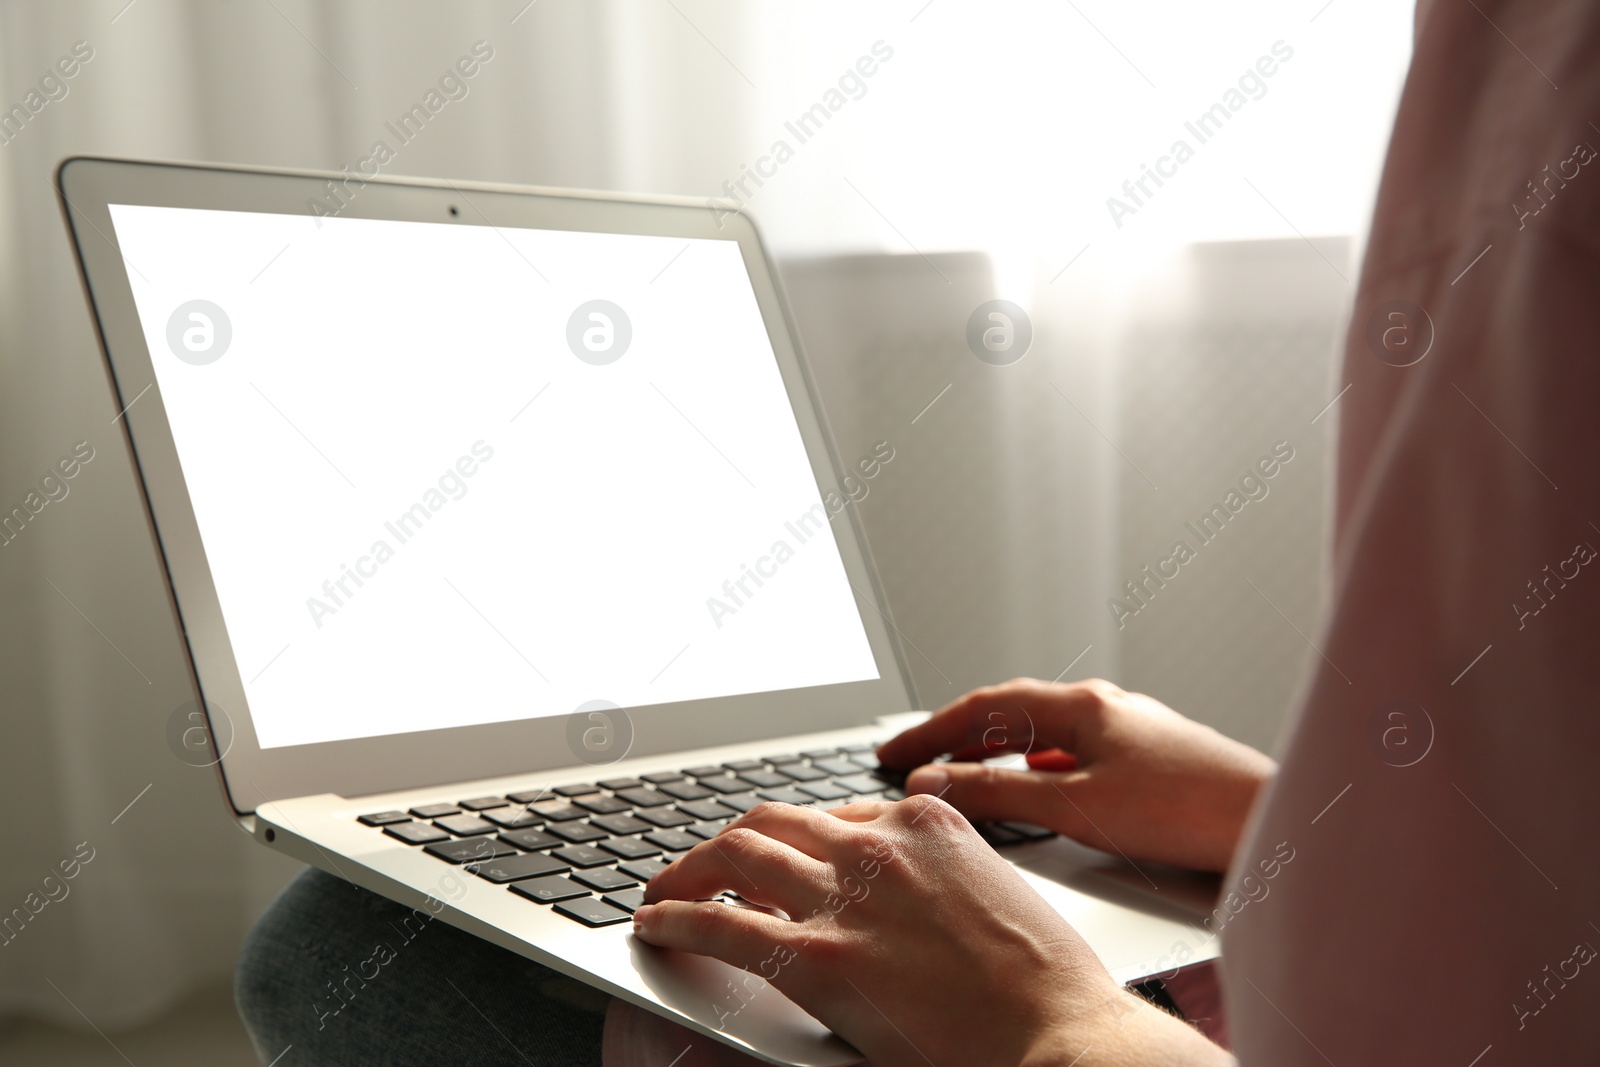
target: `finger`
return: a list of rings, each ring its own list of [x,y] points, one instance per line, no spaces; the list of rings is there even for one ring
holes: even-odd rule
[[[997,686],[977,689],[961,697],[920,724],[889,740],[877,750],[878,759],[887,767],[912,768],[941,755],[977,748],[989,754],[1005,751],[1032,751],[1056,747],[1072,752],[1077,746],[1077,727],[1084,713],[1098,706],[1099,697],[1083,683],[1059,685],[1028,679],[1020,679]]]
[[[983,764],[942,763],[919,768],[908,777],[906,791],[910,794],[926,793],[938,796],[974,822],[1014,820],[1039,824],[1070,836],[1078,836],[1083,818],[1069,800],[1070,787],[1083,778],[1082,774],[1016,770]]]
[[[810,807],[774,802],[765,802],[749,810],[724,827],[719,836],[737,828],[752,829],[817,860],[827,861],[835,855],[848,830],[826,814]]]
[[[837,806],[826,811],[827,815],[850,822],[857,823],[869,822],[881,817],[893,807],[892,802],[876,799],[865,799]]]
[[[666,899],[693,900],[708,899],[727,889],[759,905],[779,908],[794,916],[813,909],[831,888],[831,867],[755,830],[743,827],[730,829],[698,845],[652,878],[645,888],[645,900],[652,903]]]
[[[738,967],[750,969],[771,956],[774,945],[786,945],[794,932],[795,924],[769,914],[717,901],[688,901],[670,900],[641,906],[635,912],[633,930],[642,940],[661,947],[683,950],[713,957]]]

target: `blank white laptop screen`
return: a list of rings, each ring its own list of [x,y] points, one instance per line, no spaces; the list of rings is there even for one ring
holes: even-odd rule
[[[112,216],[221,608],[262,749],[569,713],[591,700],[632,707],[877,679],[879,675],[738,245],[732,241],[116,205]]]

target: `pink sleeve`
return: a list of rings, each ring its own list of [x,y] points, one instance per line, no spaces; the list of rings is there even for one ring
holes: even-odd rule
[[[1400,107],[1346,345],[1335,531],[1332,606],[1279,777],[1257,814],[1227,885],[1237,899],[1253,899],[1224,930],[1224,991],[1233,1046],[1243,1065],[1592,1062],[1600,1045],[1600,965],[1590,969],[1600,942],[1600,856],[1594,826],[1600,811],[1600,562],[1600,158],[1600,7],[1587,0],[1438,0],[1423,11],[1412,69]]]

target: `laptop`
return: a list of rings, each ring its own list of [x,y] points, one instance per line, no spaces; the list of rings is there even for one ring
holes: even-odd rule
[[[264,844],[773,1063],[820,1066],[856,1062],[857,1052],[775,990],[727,1009],[728,990],[752,977],[711,959],[648,947],[632,936],[629,918],[650,875],[762,800],[829,807],[863,797],[900,799],[900,781],[874,761],[873,747],[917,719],[918,702],[847,486],[878,474],[893,450],[836,456],[759,233],[748,215],[720,202],[331,174],[74,157],[57,172],[62,204],[192,670],[194,700],[171,724],[186,747],[199,743],[239,824]],[[1020,823],[981,828],[1126,982],[1214,954],[1203,880],[1129,865]]]

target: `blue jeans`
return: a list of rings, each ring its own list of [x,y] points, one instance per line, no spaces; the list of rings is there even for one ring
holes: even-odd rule
[[[238,963],[235,992],[238,1008],[263,1065],[294,1048],[281,1067],[378,1063],[400,1067],[465,1063],[527,1067],[599,1067],[604,1019],[609,996],[444,923],[425,910],[415,911],[313,868],[300,873],[269,908],[247,938]]]

